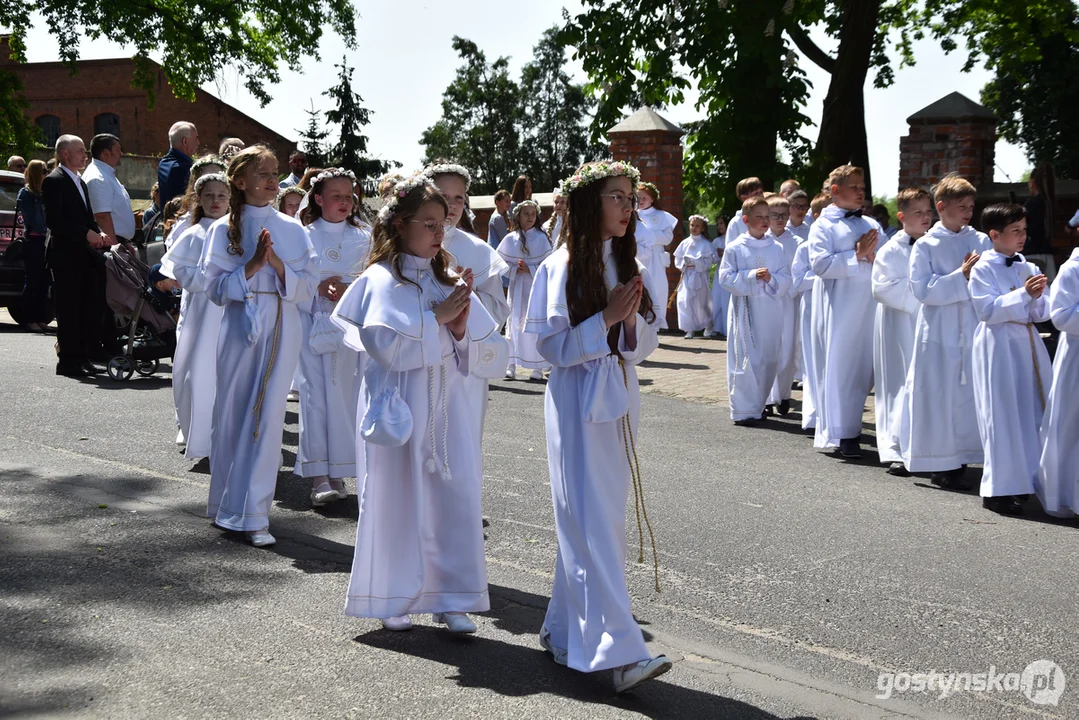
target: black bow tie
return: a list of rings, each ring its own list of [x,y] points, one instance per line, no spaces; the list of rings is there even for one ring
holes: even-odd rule
[[[909,239],[909,245],[912,246],[915,244],[916,240],[917,239],[912,237],[910,238]]]
[[[863,217],[863,212],[860,208],[855,210],[851,210],[846,212],[844,217],[847,218],[856,217],[860,218]]]
[[[1013,256],[1005,258],[1006,267],[1010,267],[1017,262],[1021,260],[1021,256],[1017,254]]]

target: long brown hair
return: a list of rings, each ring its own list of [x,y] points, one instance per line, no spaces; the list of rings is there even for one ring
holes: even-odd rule
[[[199,192],[196,193],[197,201],[192,210],[192,224],[197,224],[206,217],[204,209],[201,203],[201,190],[203,190],[212,183],[217,182],[221,182],[228,190],[229,186],[227,180],[215,178],[206,181],[198,188]]]
[[[231,255],[242,256],[244,252],[242,245],[241,211],[246,201],[245,192],[237,186],[236,182],[246,171],[249,166],[258,163],[267,158],[272,159],[276,162],[276,154],[267,146],[260,144],[256,144],[243,149],[231,158],[226,173],[229,185],[229,202],[228,231],[229,247],[227,252]]]
[[[527,187],[530,181],[527,175],[520,175],[515,181],[512,192],[512,200],[516,203],[520,202],[529,198],[527,194]]]
[[[199,199],[194,186],[199,178],[207,174],[203,169],[208,165],[217,165],[223,169],[227,167],[227,163],[220,156],[211,154],[198,157],[192,165],[189,175],[189,182],[183,194],[179,212],[180,217],[192,211],[199,205]]]
[[[609,292],[604,275],[603,246],[603,200],[601,194],[609,179],[590,183],[569,193],[567,200],[567,214],[558,243],[568,249],[567,282],[567,300],[571,325],[575,326],[605,309],[609,301]],[[635,216],[631,213],[631,218],[624,237],[614,239],[612,250],[619,283],[626,283],[640,274],[636,263]],[[645,288],[640,305],[640,313],[649,324],[656,319],[652,299]],[[613,353],[617,352],[619,325],[614,325],[608,333],[608,343]],[[587,165],[576,171],[580,175]]]
[[[419,286],[416,282],[404,276],[401,270],[400,257],[404,252],[404,240],[396,225],[397,220],[407,223],[413,219],[424,204],[431,202],[439,204],[448,216],[449,211],[448,204],[441,192],[432,184],[424,184],[412,189],[405,197],[399,199],[395,211],[388,221],[384,222],[381,218],[376,222],[372,238],[372,248],[368,262],[368,267],[387,260],[395,277],[403,282]],[[451,260],[447,251],[443,247],[432,260],[432,274],[442,285],[453,286],[457,279],[449,274]]]
[[[314,196],[322,196],[326,183],[338,179],[349,180],[351,190],[353,186],[350,178],[344,174],[317,181],[312,182],[308,195],[308,203],[299,214],[299,218],[304,226],[309,225],[323,217],[322,207],[316,201]],[[356,227],[361,227],[355,213],[355,204],[344,222]]]
[[[24,173],[25,185],[30,191],[36,195],[41,195],[42,189],[43,181],[47,173],[47,167],[45,162],[41,160],[35,159],[30,161]]]

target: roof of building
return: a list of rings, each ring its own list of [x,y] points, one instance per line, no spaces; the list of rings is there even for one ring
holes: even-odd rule
[[[922,109],[907,118],[908,125],[917,121],[938,120],[976,119],[997,120],[996,115],[988,108],[977,103],[958,92],[953,92]]]
[[[656,111],[649,107],[642,107],[629,117],[609,129],[607,133],[642,132],[655,131],[672,132],[682,134],[686,133],[683,129],[659,115]]]

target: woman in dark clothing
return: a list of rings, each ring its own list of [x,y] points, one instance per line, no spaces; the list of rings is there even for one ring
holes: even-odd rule
[[[26,184],[17,194],[16,211],[23,219],[25,237],[23,241],[25,277],[22,299],[23,326],[33,332],[43,332],[47,330],[46,306],[50,282],[49,273],[46,267],[46,226],[44,206],[41,194],[42,183],[47,173],[46,164],[40,160],[31,160],[25,172]]]
[[[1029,180],[1030,197],[1025,204],[1027,215],[1027,240],[1023,252],[1024,256],[1041,267],[1050,283],[1055,278],[1056,269],[1052,245],[1052,238],[1055,204],[1055,173],[1051,163],[1043,162],[1036,167]]]

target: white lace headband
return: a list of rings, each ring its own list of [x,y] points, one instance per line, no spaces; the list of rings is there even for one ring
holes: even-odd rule
[[[637,168],[627,163],[621,162],[603,161],[586,165],[573,175],[563,180],[560,186],[562,194],[567,195],[574,191],[597,181],[613,177],[628,177],[635,187],[640,181],[640,173]]]
[[[377,222],[385,227],[391,223],[401,200],[414,190],[421,187],[429,187],[438,191],[431,178],[424,173],[418,173],[399,182],[394,186],[392,194],[387,198],[385,204],[380,208],[377,218]]]
[[[512,215],[513,219],[517,219],[523,208],[528,207],[534,208],[538,217],[541,211],[540,205],[534,200],[529,199],[520,202],[515,206]]]
[[[460,165],[451,163],[444,163],[430,166],[422,172],[424,175],[432,180],[439,175],[450,174],[459,176],[464,180],[466,193],[471,183],[471,177],[467,169]]]
[[[218,173],[211,173],[200,177],[195,181],[194,189],[196,196],[201,194],[202,189],[210,182],[219,182],[228,187],[228,182],[224,174]]]
[[[319,173],[312,181],[312,187],[316,184],[329,180],[339,178],[348,178],[354,186],[356,183],[356,177],[351,171],[343,168],[329,168]]]
[[[690,215],[688,222],[691,223],[695,220],[702,222],[705,226],[707,228],[709,224],[708,220],[704,217],[698,214]]]

